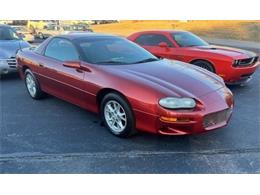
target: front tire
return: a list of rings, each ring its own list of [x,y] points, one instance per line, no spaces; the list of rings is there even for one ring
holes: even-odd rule
[[[130,106],[125,99],[125,98],[120,95],[116,93],[108,93],[103,99],[101,103],[101,116],[104,123],[107,128],[113,134],[119,137],[128,137],[133,135],[136,134],[135,123],[135,121],[133,113]]]
[[[39,83],[34,75],[31,70],[27,69],[25,71],[25,77],[24,82],[25,80],[25,85],[29,94],[32,97],[30,98],[36,99],[40,99],[44,96],[44,92],[41,89]]]
[[[192,62],[192,64],[205,69],[211,72],[215,73],[215,70],[212,64],[209,62],[202,60],[199,60]]]

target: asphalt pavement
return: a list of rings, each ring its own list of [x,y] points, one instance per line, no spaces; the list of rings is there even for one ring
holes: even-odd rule
[[[250,50],[254,52],[259,54],[260,52],[260,42],[247,41],[235,40],[231,39],[227,39],[213,38],[203,37],[203,39],[207,41],[209,43],[215,45],[219,45],[231,47],[244,49],[246,50]]]
[[[260,69],[258,69],[251,82],[244,86],[230,86],[235,98],[235,106],[233,116],[228,126],[217,130],[198,135],[184,136],[163,136],[140,133],[136,136],[128,139],[120,139],[110,134],[100,123],[98,116],[71,104],[51,96],[39,101],[30,99],[23,83],[16,74],[6,76],[1,79],[0,86],[0,173],[260,173]]]

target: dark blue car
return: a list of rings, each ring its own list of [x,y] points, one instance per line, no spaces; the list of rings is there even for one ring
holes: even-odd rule
[[[30,44],[22,39],[16,32],[14,29],[7,25],[0,25],[0,75],[2,74],[6,74],[10,72],[14,72],[17,71],[16,60],[15,56],[18,50],[26,47],[30,47]]]

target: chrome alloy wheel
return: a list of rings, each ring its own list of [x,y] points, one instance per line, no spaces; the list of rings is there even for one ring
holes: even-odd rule
[[[31,74],[26,74],[26,79],[25,77],[26,82],[26,86],[29,92],[32,97],[35,97],[36,93],[36,84],[34,79]]]
[[[107,102],[104,109],[104,113],[105,119],[108,125],[111,129],[113,131],[116,133],[118,133],[122,132],[126,128],[127,124],[126,112],[125,111],[121,105],[116,101],[115,100],[111,100]]]

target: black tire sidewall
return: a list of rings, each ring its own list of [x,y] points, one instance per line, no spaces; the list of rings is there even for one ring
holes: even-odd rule
[[[212,64],[206,61],[202,60],[197,60],[199,61],[196,61],[193,63],[192,64],[199,67],[209,71],[215,73],[215,70]],[[208,69],[206,68],[204,67],[208,67]]]
[[[106,95],[105,95],[101,103],[100,112],[102,120],[111,133],[119,137],[128,137],[133,135],[136,133],[135,126],[135,119],[131,107],[124,97],[123,98],[120,94],[114,93],[110,93]],[[126,114],[127,121],[127,125],[125,129],[121,132],[119,133],[112,130],[107,123],[104,114],[104,108],[107,102],[111,100],[113,100],[118,102],[123,108]]]

